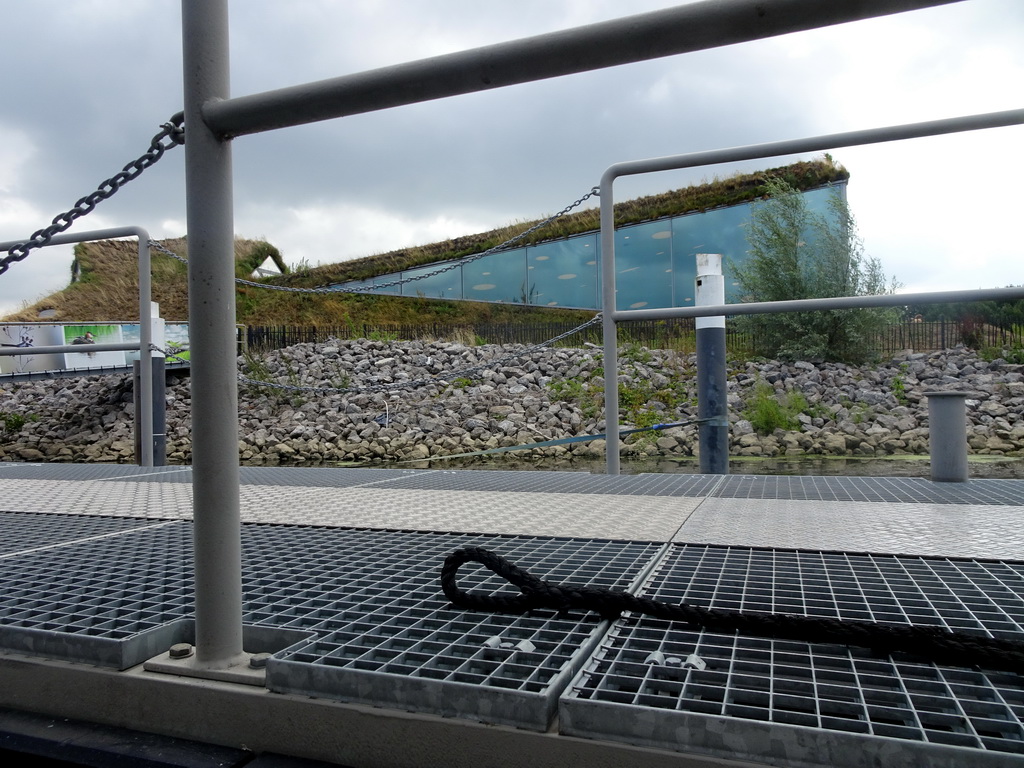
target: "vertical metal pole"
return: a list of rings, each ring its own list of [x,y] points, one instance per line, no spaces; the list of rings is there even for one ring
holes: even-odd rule
[[[620,475],[618,386],[617,373],[617,326],[613,316],[616,309],[616,283],[615,279],[613,174],[609,171],[603,175],[600,187],[600,207],[601,249],[600,258],[602,281],[602,319],[604,358],[605,388],[606,473],[610,475]]]
[[[728,439],[725,316],[696,317],[696,346],[698,397],[698,418],[706,420],[699,424],[699,469],[704,474],[728,474]],[[719,306],[725,304],[724,281],[722,270],[722,257],[718,254],[697,254],[695,306]]]
[[[164,355],[155,355],[151,358],[152,364],[153,392],[153,400],[154,404],[152,425],[153,433],[153,466],[166,466],[166,363]]]
[[[143,454],[143,438],[142,423],[145,419],[141,403],[142,399],[141,373],[142,358],[133,362],[132,377],[133,387],[133,403],[135,408],[134,423],[134,452],[136,463],[141,466],[145,466]]]
[[[183,29],[187,229],[189,256],[189,316],[191,349],[196,645],[195,667],[221,669],[242,661],[242,616],[235,321],[232,173],[230,143],[214,134],[203,121],[203,104],[229,97],[228,0],[182,0]]]
[[[153,420],[154,408],[152,371],[149,362],[152,339],[151,300],[152,287],[151,268],[151,254],[148,238],[140,236],[138,245],[139,267],[139,303],[140,343],[139,358],[141,363],[139,386],[139,409],[136,413],[136,432],[140,435],[141,445],[140,465],[150,467],[154,465],[153,442]]]
[[[150,302],[150,316],[154,349],[150,353],[152,373],[152,424],[153,466],[164,466],[166,462],[166,360],[163,350],[166,346],[165,322],[159,317],[159,305],[155,302]]]

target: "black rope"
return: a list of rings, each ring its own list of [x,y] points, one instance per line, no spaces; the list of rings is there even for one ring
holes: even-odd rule
[[[734,633],[807,642],[862,646],[882,655],[903,652],[925,657],[936,663],[964,667],[975,666],[1024,674],[1024,642],[950,630],[936,626],[908,625],[846,620],[790,614],[747,613],[679,604],[674,605],[607,588],[546,582],[496,554],[478,546],[458,549],[445,559],[441,572],[441,585],[444,595],[458,608],[516,614],[542,608],[560,610],[577,609],[599,613],[605,619],[615,619],[624,611],[696,625],[715,632]],[[520,594],[470,594],[458,588],[456,581],[458,569],[467,562],[480,563],[521,590]]]

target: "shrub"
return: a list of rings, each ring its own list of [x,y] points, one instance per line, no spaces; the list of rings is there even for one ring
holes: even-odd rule
[[[773,387],[763,380],[759,380],[754,386],[750,396],[747,401],[747,407],[742,413],[743,417],[750,421],[755,430],[761,434],[771,434],[775,429],[794,430],[801,428],[797,416],[809,407],[806,398],[799,392],[791,390],[780,398]]]

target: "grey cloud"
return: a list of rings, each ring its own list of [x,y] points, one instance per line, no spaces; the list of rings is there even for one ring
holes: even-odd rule
[[[556,211],[597,183],[605,166],[620,161],[798,137],[880,124],[869,99],[854,102],[833,88],[838,76],[856,77],[856,60],[882,54],[833,43],[853,36],[844,28],[659,60],[237,139],[234,148],[237,211],[357,205],[424,222],[441,217],[499,225]],[[0,124],[25,132],[38,147],[14,193],[47,217],[0,233],[0,240],[31,234],[142,152],[162,121],[181,106],[180,10],[178,1],[70,3],[36,0],[5,8],[5,57],[23,63],[23,75],[0,79],[0,95],[6,108]],[[671,0],[621,3],[530,0],[499,4],[454,0],[327,3],[312,1],[249,0],[231,3],[232,91],[238,95],[320,79],[669,5]],[[1007,63],[1009,83],[1023,67],[1019,42],[1024,23],[1024,6],[1014,0],[978,0],[926,11],[909,22],[898,17],[873,21],[875,28],[905,32],[924,47],[928,71],[894,71],[891,78],[869,84],[866,92],[897,99],[942,60],[951,68],[978,48],[999,50]],[[184,154],[179,148],[100,208],[105,221],[138,224],[157,230],[164,220],[184,221]],[[617,197],[655,192],[741,169],[733,165],[620,181]],[[273,230],[239,234],[275,238]],[[933,38],[956,45],[927,48]],[[0,294],[12,292],[1,276]],[[868,169],[851,167],[855,180]],[[958,111],[957,93],[947,108]]]

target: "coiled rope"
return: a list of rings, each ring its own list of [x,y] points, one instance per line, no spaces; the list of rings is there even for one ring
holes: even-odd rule
[[[491,551],[477,547],[461,548],[446,557],[441,570],[441,587],[448,601],[460,608],[482,611],[520,614],[534,609],[579,610],[596,612],[606,619],[615,619],[624,611],[695,625],[715,632],[734,633],[797,641],[862,646],[882,655],[910,653],[944,665],[978,667],[1024,674],[1024,642],[964,632],[954,632],[943,627],[842,620],[793,614],[744,613],[736,611],[666,603],[602,587],[553,583],[540,579]],[[456,580],[459,568],[467,562],[478,562],[520,589],[521,594],[472,594],[459,589]]]

